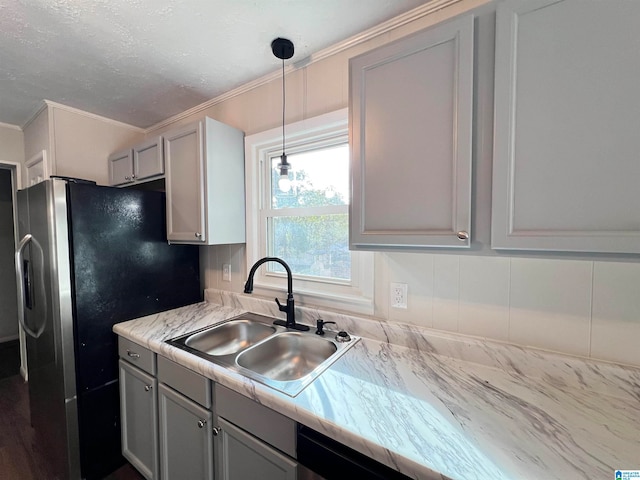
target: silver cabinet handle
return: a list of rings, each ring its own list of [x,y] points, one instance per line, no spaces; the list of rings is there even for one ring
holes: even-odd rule
[[[205,426],[206,422],[206,420],[200,420],[197,422],[198,428],[203,428]]]
[[[152,386],[150,385],[145,385],[144,388],[145,392],[149,392],[152,388]]]
[[[131,177],[132,180],[135,180],[136,176],[134,173]]]
[[[125,176],[125,180],[129,180],[132,178],[129,176]]]
[[[468,232],[464,231],[460,231],[458,232],[457,233],[457,238],[462,241],[465,241],[469,239],[469,236]]]
[[[127,350],[127,355],[132,358],[140,358],[140,354],[137,353],[129,350]]]
[[[203,235],[199,232],[196,232],[195,235],[196,238],[201,238],[202,236]]]
[[[213,427],[212,431],[214,436],[216,436],[222,431],[221,427]]]

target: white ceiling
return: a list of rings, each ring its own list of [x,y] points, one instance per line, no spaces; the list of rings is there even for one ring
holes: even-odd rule
[[[40,108],[43,98],[141,127],[147,127],[279,69],[282,63],[271,54],[270,43],[276,37],[290,38],[295,44],[295,56],[285,64],[298,62],[315,53],[431,0],[0,0],[0,122],[22,126]]]

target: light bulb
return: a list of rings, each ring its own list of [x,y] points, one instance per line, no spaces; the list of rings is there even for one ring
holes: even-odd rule
[[[281,191],[285,193],[289,192],[291,189],[291,182],[288,176],[280,176],[278,182],[278,186]]]

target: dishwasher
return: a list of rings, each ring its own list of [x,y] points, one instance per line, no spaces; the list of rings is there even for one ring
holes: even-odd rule
[[[350,478],[373,480],[410,480],[407,476],[336,441],[304,425],[298,424],[297,435],[297,461],[306,468],[328,480]]]

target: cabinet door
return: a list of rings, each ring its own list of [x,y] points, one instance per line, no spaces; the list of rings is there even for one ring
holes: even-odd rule
[[[123,151],[115,153],[109,156],[108,160],[109,166],[109,183],[113,186],[129,183],[134,181],[134,177],[132,157],[132,149],[128,149]]]
[[[352,199],[350,209],[350,242],[352,248],[374,248],[378,246],[430,246],[469,247],[471,212],[471,138],[473,103],[473,16],[468,16],[418,33],[371,51],[350,60],[350,94],[352,174]]]
[[[637,93],[637,80],[640,76],[640,57],[638,53],[638,19],[640,15],[640,2],[607,2],[572,0],[510,0],[499,4],[496,17],[495,131],[492,216],[492,248],[510,249],[640,253],[640,214],[637,191],[640,178],[640,137],[636,131],[640,116],[640,97]]]
[[[41,182],[49,177],[49,172],[46,149],[41,151],[25,162],[25,166],[27,173],[27,186],[31,186]]]
[[[157,440],[158,436],[157,421],[157,398],[155,393],[157,384],[155,378],[122,360],[119,360],[120,372],[120,391],[122,442],[122,454],[147,479],[158,479],[158,447]]]
[[[251,479],[272,480],[295,480],[297,475],[297,463],[251,435],[236,427],[222,418],[219,418],[220,431],[217,437],[220,443],[217,460],[218,470],[217,475],[220,480],[242,480]]]
[[[203,145],[202,140],[202,122],[197,122],[175,131],[165,134],[164,140],[166,177],[167,227],[167,237],[169,241],[173,240],[194,243],[206,241],[205,225],[204,170]]]
[[[133,148],[134,177],[137,182],[151,177],[164,175],[163,138],[160,136],[138,145]]]
[[[163,384],[159,384],[159,393],[160,414],[159,419],[160,426],[161,478],[165,480],[179,480],[186,479],[213,480],[213,464],[212,413],[191,401]]]

